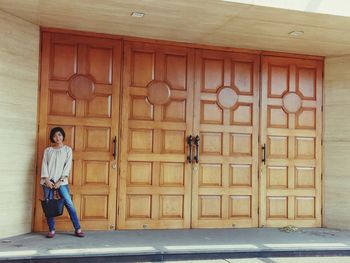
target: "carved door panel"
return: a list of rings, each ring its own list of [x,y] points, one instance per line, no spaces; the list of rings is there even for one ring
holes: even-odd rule
[[[118,134],[121,49],[121,41],[115,40],[43,32],[42,51],[40,101],[38,163],[37,186],[35,221],[35,230],[43,231],[47,229],[46,220],[43,215],[39,200],[42,196],[42,190],[39,184],[41,162],[44,149],[49,145],[49,132],[52,127],[59,126],[64,128],[66,135],[65,143],[73,148],[73,163],[71,175],[69,178],[70,190],[79,218],[84,229],[97,229],[102,230],[115,229],[117,176],[116,161],[113,155],[114,146],[113,140]],[[64,215],[56,219],[56,229],[61,230],[73,229],[66,209]]]
[[[126,42],[125,49],[122,120],[121,169],[119,209],[119,228],[124,229],[157,228],[189,228],[191,212],[191,166],[187,161],[186,137],[192,132],[192,111],[193,55],[191,50],[186,48]]]
[[[260,220],[262,226],[276,227],[290,225],[305,227],[316,227],[321,226],[321,163],[322,97],[322,61],[264,56],[262,62],[261,131],[261,142],[265,147],[266,162],[262,167],[262,175],[260,187],[261,193],[261,200],[260,205],[261,209]]]
[[[194,134],[199,136],[199,161],[194,170],[192,184],[192,226],[201,228],[254,227],[258,227],[258,158],[259,108],[259,56],[251,54],[242,54],[227,52],[202,51],[198,49],[196,56],[194,111]]]
[[[218,228],[297,225],[295,226],[321,226],[321,216],[322,60],[316,60],[199,49],[181,46],[127,41],[117,40],[103,38],[44,32],[42,44],[37,186],[36,193],[35,230],[42,231],[48,229],[40,205],[42,190],[39,184],[41,160],[44,149],[49,145],[48,131],[55,126],[62,126],[66,132],[66,144],[73,148],[73,167],[70,179],[70,189],[83,229],[202,228]],[[72,229],[66,212],[63,217],[56,219],[58,231]],[[192,147],[187,145],[192,135]]]

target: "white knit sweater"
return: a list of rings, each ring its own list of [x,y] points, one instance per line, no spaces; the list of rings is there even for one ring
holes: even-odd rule
[[[72,164],[72,149],[68,146],[65,145],[60,148],[54,149],[56,148],[50,147],[46,148],[44,152],[42,163],[41,178],[41,184],[44,185],[45,183],[45,178],[51,179],[55,182],[59,181],[61,178],[65,180],[60,185],[68,185],[68,176],[69,176]]]

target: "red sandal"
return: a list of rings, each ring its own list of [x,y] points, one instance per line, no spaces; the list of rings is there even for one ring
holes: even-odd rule
[[[51,231],[45,236],[48,238],[53,238],[55,235],[55,231]]]
[[[84,234],[81,230],[80,232],[76,231],[75,232],[75,236],[80,237],[85,237],[85,232]]]

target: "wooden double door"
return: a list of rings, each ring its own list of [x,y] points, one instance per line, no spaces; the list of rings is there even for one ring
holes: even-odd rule
[[[47,143],[47,130],[54,125],[65,126],[69,132],[68,141],[74,148],[74,166],[71,182],[73,199],[83,226],[89,229],[126,229],[221,228],[295,225],[300,226],[321,226],[321,191],[322,61],[317,60],[263,56],[256,54],[216,51],[175,46],[128,41],[75,37],[48,33],[43,38],[41,98],[39,139],[39,157]],[[77,75],[87,76],[96,85],[92,97],[79,98],[81,92],[73,95],[72,80]],[[36,225],[38,230],[43,230],[44,226],[42,213],[36,209]],[[64,217],[60,226],[65,228],[68,218]]]
[[[205,50],[182,47],[163,46],[131,42],[125,42],[125,60],[123,78],[123,97],[122,118],[119,227],[123,229],[158,228],[224,228],[235,227],[284,226],[290,224],[297,226],[321,226],[321,189],[322,61],[297,58],[290,58]]]

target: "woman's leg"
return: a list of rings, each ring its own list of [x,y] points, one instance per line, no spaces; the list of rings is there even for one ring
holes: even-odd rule
[[[50,188],[43,186],[44,198],[47,199],[53,199],[53,192]],[[54,217],[47,217],[47,222],[49,229],[50,232],[55,231],[55,224]]]
[[[74,227],[76,231],[80,229],[80,225],[74,205],[72,201],[68,186],[69,185],[61,185],[59,189],[59,193],[64,200],[65,206],[67,209]]]

